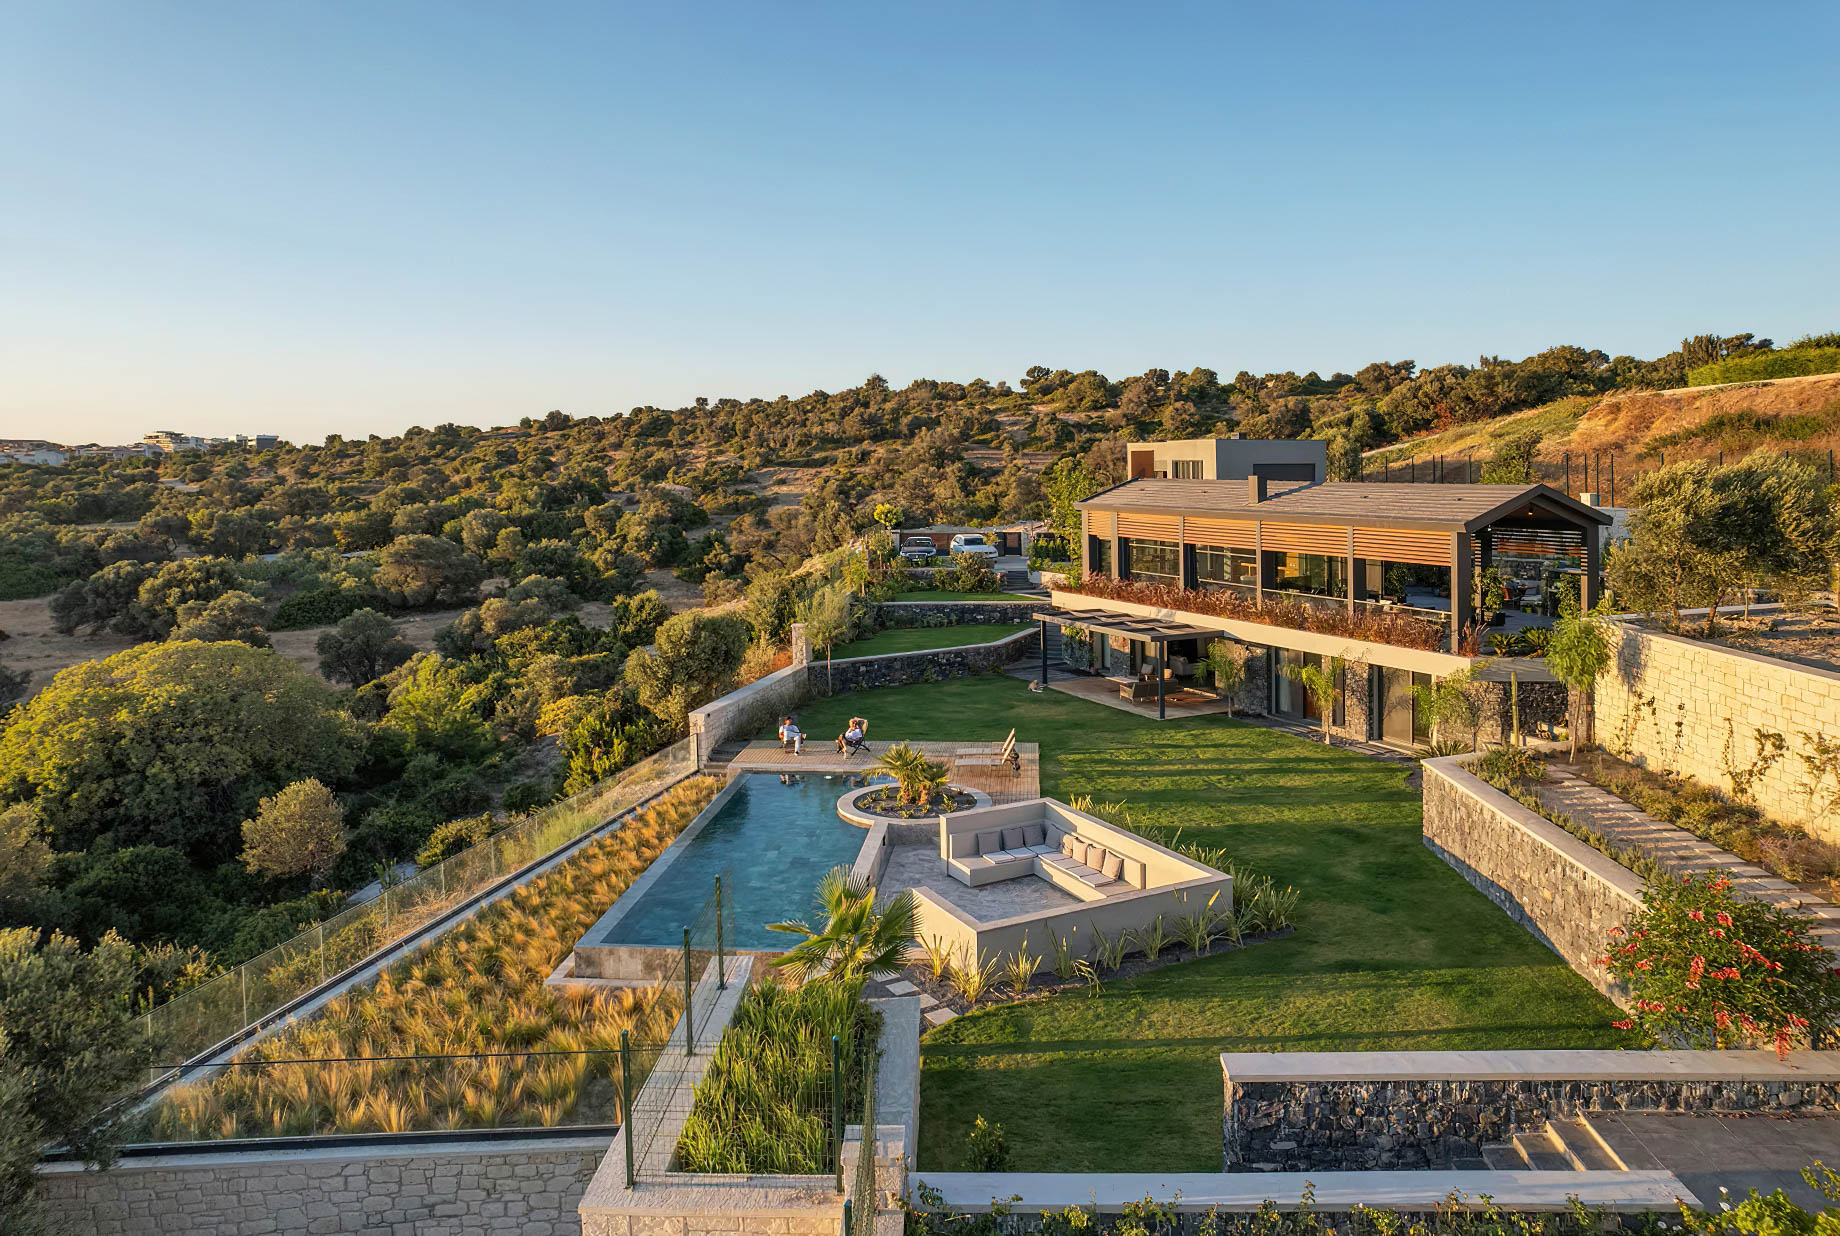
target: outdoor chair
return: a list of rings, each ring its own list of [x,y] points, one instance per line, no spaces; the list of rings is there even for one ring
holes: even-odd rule
[[[852,718],[852,725],[863,733],[862,739],[852,740],[844,735],[840,735],[838,741],[838,751],[847,758],[852,753],[867,750],[867,733],[868,723],[866,719],[860,718]]]

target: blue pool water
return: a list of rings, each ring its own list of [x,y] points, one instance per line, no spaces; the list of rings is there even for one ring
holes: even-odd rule
[[[840,819],[835,808],[838,798],[860,777],[801,775],[790,785],[781,784],[776,774],[745,774],[739,787],[698,835],[685,844],[673,861],[601,939],[583,943],[669,946],[681,944],[683,928],[709,900],[716,876],[724,876],[724,898],[731,910],[723,915],[731,948],[784,950],[797,938],[765,930],[765,923],[794,918],[810,921],[816,916],[814,891],[821,877],[834,866],[854,863],[867,832]]]

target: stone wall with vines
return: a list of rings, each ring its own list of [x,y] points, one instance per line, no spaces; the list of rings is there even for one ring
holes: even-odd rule
[[[1799,826],[1828,841],[1840,842],[1840,675],[1683,637],[1616,623],[1610,627],[1614,665],[1596,684],[1596,738],[1622,759],[1656,771],[1686,776],[1751,803],[1772,818]]]

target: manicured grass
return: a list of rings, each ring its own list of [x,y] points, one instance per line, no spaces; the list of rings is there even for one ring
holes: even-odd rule
[[[833,654],[836,659],[951,647],[992,642],[1028,629],[1032,624],[981,623],[939,627],[886,629],[868,638],[836,646]]]
[[[965,1136],[979,1113],[1003,1124],[1019,1170],[1218,1171],[1221,1159],[1222,1051],[1401,1050],[1618,1046],[1626,1040],[1608,1024],[1619,1013],[1584,981],[1423,847],[1419,795],[1406,781],[1410,769],[1217,716],[1159,723],[1059,693],[1032,696],[1020,680],[992,677],[864,692],[812,703],[801,720],[812,733],[829,733],[852,713],[869,717],[883,738],[995,741],[1015,726],[1018,739],[1042,744],[1044,793],[1123,802],[1135,823],[1183,827],[1183,839],[1225,847],[1236,863],[1295,886],[1302,892],[1295,935],[1102,986],[1097,995],[1070,994],[975,1012],[928,1033],[923,1046],[921,1165],[934,1171],[961,1167]]]
[[[895,601],[945,601],[1022,600],[1029,599],[1014,593],[994,592],[963,592],[919,590],[899,593],[890,598]]]

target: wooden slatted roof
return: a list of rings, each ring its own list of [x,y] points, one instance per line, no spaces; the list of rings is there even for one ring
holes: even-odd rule
[[[1139,617],[1101,609],[1075,610],[1048,608],[1030,615],[1033,620],[1080,628],[1156,642],[1221,635],[1219,627],[1199,627],[1189,624],[1147,617]]]
[[[1078,504],[1081,508],[1098,511],[1128,511],[1374,527],[1420,528],[1474,532],[1501,518],[1555,519],[1581,526],[1611,524],[1611,516],[1544,485],[1459,485],[1347,482],[1269,482],[1265,501],[1250,502],[1247,481],[1144,478],[1124,482]]]

